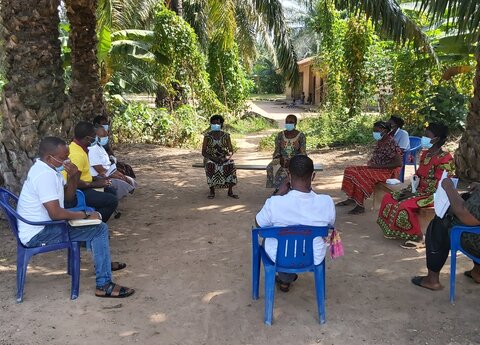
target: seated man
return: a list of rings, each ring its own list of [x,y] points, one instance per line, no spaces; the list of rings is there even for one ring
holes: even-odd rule
[[[290,160],[289,169],[289,175],[279,189],[277,195],[273,196],[266,200],[265,204],[261,210],[256,216],[256,224],[260,227],[298,225],[323,226],[333,225],[335,221],[335,207],[332,199],[329,195],[317,194],[312,191],[311,183],[315,176],[313,161],[308,157],[304,155],[296,155]],[[323,238],[318,237],[313,240],[314,260],[315,265],[320,264],[324,259],[327,246]],[[277,278],[277,282],[281,291],[288,292],[291,283],[297,279],[297,275],[279,272]],[[270,258],[275,262],[277,247],[277,239],[267,238],[264,242],[265,250]]]
[[[136,182],[133,178],[126,176],[116,169],[116,165],[110,161],[109,156],[103,145],[108,144],[108,134],[102,125],[95,128],[97,137],[99,138],[99,142],[95,145],[90,146],[89,149],[88,155],[90,166],[90,172],[93,177],[107,177],[111,179],[112,183],[112,187],[116,190],[117,198],[120,199],[133,192],[136,187]]]
[[[391,116],[391,117],[388,121],[391,127],[391,132],[390,132],[396,142],[402,151],[409,150],[410,148],[410,142],[409,135],[407,131],[403,130],[404,120],[401,118],[397,116]]]
[[[20,216],[31,221],[42,222],[55,220],[92,219],[101,219],[99,212],[71,211],[64,209],[64,201],[72,201],[75,197],[79,173],[77,167],[68,160],[69,150],[67,144],[61,139],[54,137],[46,137],[41,141],[39,151],[40,157],[30,169],[19,198],[17,210]],[[68,228],[71,241],[84,241],[89,242],[93,252],[96,280],[96,290],[95,295],[99,297],[127,297],[134,293],[133,289],[123,287],[112,282],[111,264],[109,244],[108,227],[104,222],[97,225]],[[34,247],[46,244],[53,244],[62,241],[63,225],[34,226],[18,221],[19,237],[22,243],[28,247]],[[67,185],[60,172],[66,170],[68,178]]]
[[[418,286],[431,290],[440,290],[444,288],[440,283],[439,278],[440,272],[444,265],[449,255],[450,249],[450,229],[455,225],[480,226],[480,187],[477,183],[471,192],[463,195],[459,195],[451,179],[446,178],[442,182],[442,186],[446,192],[451,205],[443,219],[436,216],[429,224],[425,238],[426,246],[426,261],[428,272],[427,276],[416,276],[411,279],[412,283]],[[461,239],[461,245],[466,251],[476,257],[480,257],[480,235],[467,232],[462,234]],[[472,270],[466,271],[465,275],[480,284],[480,265],[474,262],[474,266]]]
[[[78,188],[82,190],[85,196],[87,206],[95,208],[102,216],[103,221],[107,222],[118,206],[118,200],[116,194],[116,190],[111,187],[111,179],[98,177],[94,180],[90,172],[90,165],[88,157],[88,147],[97,143],[97,138],[93,124],[86,122],[79,122],[74,129],[74,141],[69,145],[70,151],[69,157],[72,163],[77,166],[81,174],[78,183]],[[104,192],[94,190],[98,188],[104,189]],[[66,173],[63,177],[67,178]]]

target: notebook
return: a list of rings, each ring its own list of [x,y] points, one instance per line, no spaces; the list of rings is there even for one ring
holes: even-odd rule
[[[103,221],[99,219],[77,219],[75,220],[69,220],[68,222],[70,226],[75,227],[83,226],[96,225],[100,224]]]

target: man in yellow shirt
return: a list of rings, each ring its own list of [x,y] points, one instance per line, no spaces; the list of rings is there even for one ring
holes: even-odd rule
[[[118,206],[118,201],[115,189],[111,187],[111,180],[107,178],[103,178],[99,177],[94,179],[90,173],[90,166],[88,158],[88,147],[97,143],[96,133],[93,124],[83,121],[77,124],[74,129],[74,139],[69,146],[70,153],[69,158],[73,164],[77,166],[81,174],[78,184],[78,188],[82,190],[85,196],[87,206],[95,208],[102,216],[103,221],[106,223]],[[104,192],[97,191],[95,188],[103,188]],[[66,207],[72,207],[75,205],[69,205]]]

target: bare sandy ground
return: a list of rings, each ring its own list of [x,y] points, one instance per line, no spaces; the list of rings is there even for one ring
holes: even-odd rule
[[[137,289],[136,295],[124,300],[94,298],[94,277],[90,253],[82,252],[81,292],[77,300],[69,301],[70,280],[65,273],[65,253],[53,253],[33,258],[27,276],[24,303],[15,304],[15,243],[4,221],[0,221],[0,235],[3,240],[0,249],[0,345],[25,344],[123,344],[135,343],[171,345],[234,344],[336,344],[480,344],[479,324],[480,288],[461,274],[471,264],[463,257],[459,257],[456,304],[452,306],[448,300],[448,289],[438,292],[432,292],[413,286],[409,279],[414,275],[425,272],[425,256],[423,251],[410,251],[399,248],[399,242],[384,240],[375,222],[375,214],[371,211],[355,217],[346,214],[346,209],[339,208],[337,226],[341,231],[346,255],[334,261],[327,259],[327,324],[317,323],[315,297],[312,274],[303,274],[288,294],[276,292],[274,323],[270,328],[263,324],[263,283],[259,301],[251,300],[251,254],[250,231],[256,213],[271,191],[264,189],[265,173],[256,171],[238,171],[240,200],[228,198],[225,191],[219,191],[214,201],[206,199],[208,191],[203,171],[191,167],[192,162],[201,160],[199,152],[150,146],[131,146],[119,151],[119,155],[134,166],[141,187],[129,198],[121,202],[122,218],[110,221],[112,258],[129,263],[125,270],[114,273],[115,281]],[[311,154],[316,163],[323,163],[325,170],[317,174],[313,187],[317,192],[330,194],[337,200],[343,198],[340,188],[343,166],[362,162],[365,153],[352,150],[338,150]],[[242,150],[236,154],[238,161],[267,161],[269,153],[254,153],[256,137],[249,137],[238,143]],[[448,264],[442,275],[443,284],[448,284]]]

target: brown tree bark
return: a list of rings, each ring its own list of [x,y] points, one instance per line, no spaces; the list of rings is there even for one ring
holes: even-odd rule
[[[40,0],[36,1],[20,0],[2,0],[0,12],[3,26],[2,37],[5,43],[5,66],[7,83],[4,87],[0,110],[2,116],[0,124],[0,172],[7,187],[17,192],[23,182],[37,152],[40,139],[48,135],[61,135],[71,127],[68,110],[65,106],[65,92],[58,27],[59,21],[58,12],[59,0]]]
[[[474,95],[471,102],[469,113],[466,120],[466,128],[464,133],[461,138],[459,146],[455,153],[456,172],[459,177],[474,181],[480,181],[480,38],[477,42],[476,59],[476,73],[474,81]]]
[[[84,120],[91,120],[97,115],[104,113],[105,109],[105,105],[103,97],[103,92],[100,81],[99,69],[97,58],[96,13],[97,0],[66,0],[67,15],[71,29],[70,33],[71,55],[71,65],[72,71],[70,89],[70,105],[73,118]]]

